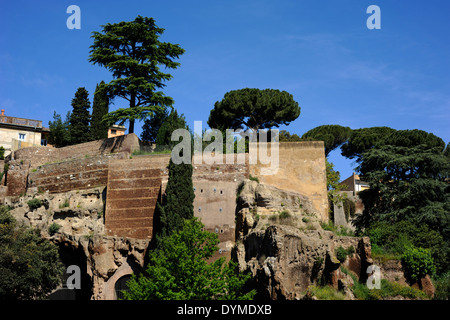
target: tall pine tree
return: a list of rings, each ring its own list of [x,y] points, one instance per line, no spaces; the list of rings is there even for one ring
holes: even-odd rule
[[[108,114],[109,108],[109,100],[106,89],[104,80],[101,83],[97,85],[95,90],[93,103],[92,110],[91,133],[91,139],[94,140],[106,139],[108,136],[108,123],[105,121],[103,121],[103,117]]]
[[[72,145],[87,142],[91,140],[90,135],[90,102],[88,98],[89,94],[87,90],[83,87],[80,87],[76,92],[72,104],[73,109],[70,117],[69,124],[69,133]]]

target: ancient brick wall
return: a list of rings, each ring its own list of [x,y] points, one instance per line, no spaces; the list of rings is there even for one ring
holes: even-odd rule
[[[153,216],[161,187],[162,177],[168,164],[170,155],[165,155],[161,156],[155,155],[156,156],[134,157],[133,159],[121,160],[114,160],[109,163],[107,183],[107,199],[105,217],[105,229],[107,234],[113,236],[147,239],[153,238]]]
[[[28,187],[36,187],[38,191],[54,193],[60,193],[74,190],[78,190],[107,185],[108,173],[108,166],[110,161],[114,159],[124,159],[128,156],[122,152],[115,154],[91,156],[78,159],[68,160],[57,163],[53,163],[41,166],[31,169],[28,175]],[[10,184],[8,180],[8,185]]]
[[[88,157],[91,157],[106,154],[123,152],[130,154],[134,151],[139,149],[139,139],[134,133],[128,135],[100,140],[59,148],[36,147],[32,147],[20,149],[14,152],[14,159],[19,160],[25,160],[29,162],[32,168],[46,164]]]
[[[15,160],[8,163],[9,168],[6,177],[6,181],[7,187],[6,192],[6,196],[18,196],[26,193],[27,187],[27,180],[29,164],[27,161],[19,161]]]

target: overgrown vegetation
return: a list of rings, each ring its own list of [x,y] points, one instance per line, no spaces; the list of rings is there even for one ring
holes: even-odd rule
[[[0,205],[0,300],[37,299],[43,299],[56,288],[60,283],[62,274],[64,270],[63,266],[59,259],[58,248],[49,241],[41,238],[39,231],[18,224],[6,207]]]
[[[33,199],[28,201],[27,204],[29,207],[31,211],[33,211],[38,208],[41,207],[42,203],[40,199],[35,198]]]
[[[207,262],[218,249],[217,245],[219,241],[216,234],[204,230],[204,225],[196,218],[184,220],[181,229],[164,238],[157,249],[149,252],[149,262],[145,273],[138,276],[134,275],[128,283],[129,291],[124,292],[125,299],[130,300],[234,300],[251,299],[255,294],[255,290],[247,291],[244,288],[245,283],[251,278],[251,274],[243,274],[236,271],[237,264],[232,261],[225,263],[225,258],[221,258],[212,262]]]
[[[51,236],[52,236],[58,232],[61,227],[62,226],[58,224],[54,222],[55,223],[53,223],[49,226],[48,231],[50,235]]]

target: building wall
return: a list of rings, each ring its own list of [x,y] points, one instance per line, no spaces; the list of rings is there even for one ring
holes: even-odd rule
[[[300,193],[308,197],[312,202],[314,208],[320,213],[322,221],[328,221],[328,206],[326,182],[326,170],[324,146],[323,141],[304,141],[300,142],[285,142],[279,143],[279,164],[278,169],[271,174],[263,174],[262,170],[270,167],[270,164],[264,164],[259,161],[253,161],[250,155],[249,171],[250,175],[257,177],[261,183],[264,183],[281,189]]]
[[[14,151],[20,148],[35,146],[40,146],[41,142],[41,132],[36,132],[25,127],[20,129],[14,129],[10,128],[0,127],[0,146],[4,147],[6,151],[5,156],[9,155],[11,151]],[[19,134],[25,134],[25,141],[19,141]]]

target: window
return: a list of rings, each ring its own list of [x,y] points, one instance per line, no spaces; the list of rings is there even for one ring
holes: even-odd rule
[[[25,141],[25,137],[27,135],[23,133],[19,133],[19,141]]]
[[[115,135],[117,132],[115,129],[111,129],[111,134]]]

